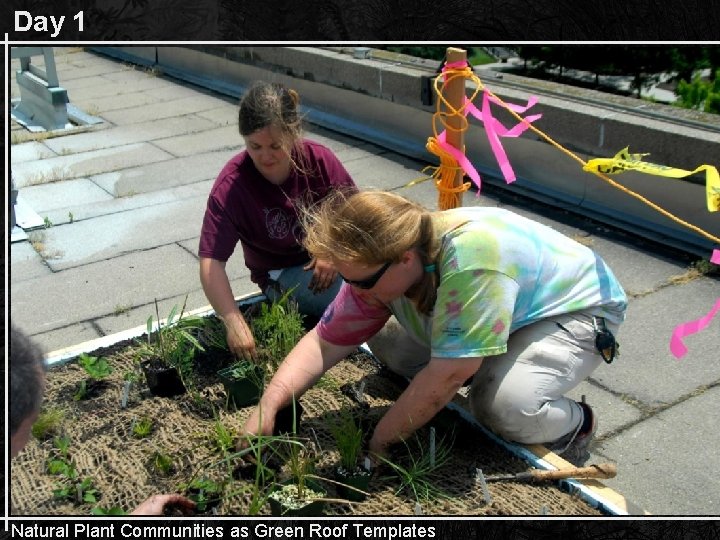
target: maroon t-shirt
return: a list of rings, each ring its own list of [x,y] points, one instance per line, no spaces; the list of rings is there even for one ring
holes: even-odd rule
[[[199,256],[224,261],[229,260],[239,240],[242,246],[246,266],[251,270],[251,280],[264,290],[267,285],[269,270],[292,267],[308,262],[310,257],[301,244],[302,232],[296,208],[303,201],[313,203],[322,199],[335,188],[357,191],[353,180],[335,155],[326,146],[304,139],[305,162],[298,162],[305,172],[299,173],[293,169],[289,178],[280,186],[274,185],[265,179],[256,168],[246,150],[235,156],[223,167],[210,192],[200,237]]]

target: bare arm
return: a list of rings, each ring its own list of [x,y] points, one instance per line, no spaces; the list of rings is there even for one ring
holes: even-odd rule
[[[380,455],[385,455],[387,447],[392,444],[404,440],[434,417],[443,407],[449,403],[466,380],[478,370],[483,360],[481,357],[454,359],[432,358],[428,365],[415,375],[406,389],[378,423],[369,444],[370,453]]]
[[[309,388],[328,370],[357,348],[353,346],[340,346],[334,345],[320,338],[314,328],[303,337],[283,361],[272,379],[268,384],[258,405],[243,426],[243,434],[250,434],[262,433],[267,435],[272,434],[276,412],[289,403],[293,397],[298,398]]]
[[[225,268],[226,263],[215,259],[202,257],[200,261],[200,278],[205,294],[216,313],[224,323],[226,328],[228,345],[231,351],[240,357],[251,358],[255,356],[255,343],[250,329],[236,304]]]

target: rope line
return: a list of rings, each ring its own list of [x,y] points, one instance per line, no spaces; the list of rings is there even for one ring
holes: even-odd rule
[[[472,103],[480,92],[484,91],[515,118],[544,140],[583,166],[587,165],[587,162],[546,134],[513,110],[509,105],[485,87],[480,79],[472,70],[470,66],[461,67],[446,67],[434,80],[434,88],[438,97],[436,111],[433,115],[433,137],[428,138],[426,149],[440,158],[440,164],[431,175],[435,181],[439,194],[439,208],[443,210],[458,207],[462,193],[470,188],[471,182],[465,182],[458,186],[453,185],[457,171],[461,169],[456,159],[439,146],[438,122],[448,131],[463,132],[469,128],[469,122],[464,112],[468,103]],[[675,222],[720,245],[720,238],[711,234],[671,213],[645,197],[615,181],[601,171],[589,171],[613,187],[633,197]],[[446,84],[459,77],[472,81],[475,85],[475,89],[471,97],[466,100],[459,109],[452,106],[442,93]],[[459,119],[459,128],[449,124],[449,118]],[[464,146],[461,150],[465,154]]]

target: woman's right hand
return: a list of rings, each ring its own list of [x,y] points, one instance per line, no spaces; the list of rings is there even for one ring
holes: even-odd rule
[[[256,357],[256,346],[254,338],[250,329],[247,323],[238,311],[237,316],[225,320],[227,344],[231,352],[239,359],[254,360]]]

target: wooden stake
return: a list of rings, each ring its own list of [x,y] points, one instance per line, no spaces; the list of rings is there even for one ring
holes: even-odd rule
[[[463,104],[466,95],[465,88],[465,79],[462,77],[455,77],[444,86],[444,95],[449,104],[456,110],[460,110]],[[463,120],[458,116],[449,116],[447,120],[448,127],[446,135],[446,140],[450,145],[464,153],[464,132],[459,130],[463,127]],[[446,52],[446,60],[448,64],[459,62],[467,63],[467,52],[463,49],[449,47]],[[463,178],[464,174],[462,170],[456,170],[453,182],[453,187],[460,187],[463,183]],[[457,193],[457,206],[462,206],[462,200],[463,192]]]

